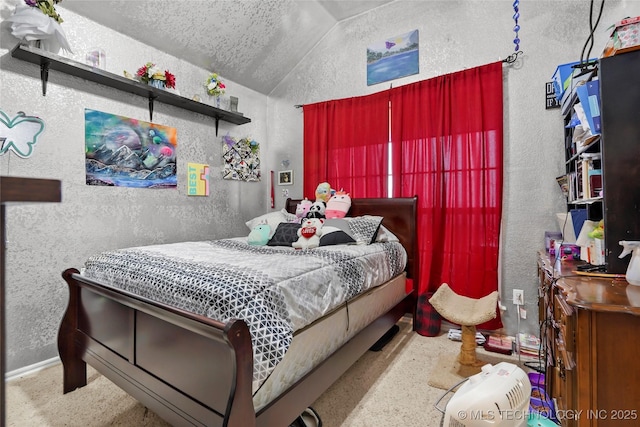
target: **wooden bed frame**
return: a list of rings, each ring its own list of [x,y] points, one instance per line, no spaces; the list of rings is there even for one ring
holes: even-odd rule
[[[136,296],[127,292],[110,288],[80,275],[78,269],[68,269],[62,274],[70,289],[69,303],[59,330],[58,347],[64,370],[64,394],[87,385],[87,363],[154,412],[174,425],[194,425],[244,427],[263,426],[280,427],[287,426],[310,405],[405,314],[415,312],[415,291],[386,313],[375,320],[318,366],[262,409],[255,411],[252,399],[252,380],[253,368],[251,339],[247,325],[242,320],[231,320],[226,324]],[[353,199],[349,216],[375,215],[384,216],[383,224],[397,235],[408,252],[407,274],[417,289],[418,259],[416,227],[417,201],[415,197],[390,199]],[[293,213],[299,200],[287,199],[286,209]]]

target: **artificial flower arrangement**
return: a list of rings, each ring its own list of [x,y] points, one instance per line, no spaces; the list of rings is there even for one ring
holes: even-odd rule
[[[25,0],[25,4],[31,7],[36,7],[40,9],[44,14],[54,19],[57,22],[62,24],[63,20],[60,16],[55,9],[55,5],[62,2],[62,0]]]
[[[11,33],[14,37],[23,40],[33,46],[56,54],[61,48],[70,53],[73,53],[61,25],[63,20],[55,9],[55,5],[63,0],[25,0],[16,5],[14,13],[5,20],[10,23]]]
[[[175,88],[175,76],[167,70],[163,71],[156,67],[156,64],[149,62],[143,66],[138,69],[136,74],[141,82],[148,84],[151,80],[163,81],[166,88]]]
[[[218,97],[224,94],[226,86],[221,80],[217,73],[210,74],[205,83],[205,86],[209,95]]]

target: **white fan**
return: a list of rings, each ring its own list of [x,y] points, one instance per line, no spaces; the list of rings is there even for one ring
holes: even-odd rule
[[[512,363],[501,362],[495,365],[488,364],[482,367],[481,372],[468,378],[448,401],[444,414],[443,425],[450,427],[495,426],[526,427],[531,390],[531,385],[528,377],[522,369]]]

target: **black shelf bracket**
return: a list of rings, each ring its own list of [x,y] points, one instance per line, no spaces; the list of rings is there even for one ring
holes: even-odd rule
[[[219,117],[217,115],[215,118],[215,135],[218,136],[219,121]]]
[[[46,96],[46,93],[48,78],[50,63],[49,61],[43,61],[41,64],[40,69],[41,67],[41,72],[42,90],[43,96]]]
[[[154,105],[154,101],[157,97],[157,96],[151,93],[148,98],[149,106],[150,123],[151,122],[153,122],[153,115]]]

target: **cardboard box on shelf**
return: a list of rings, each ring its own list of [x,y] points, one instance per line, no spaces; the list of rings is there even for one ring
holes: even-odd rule
[[[627,18],[619,21],[611,27],[611,31],[609,39],[602,53],[602,57],[608,57],[617,54],[638,49],[640,49],[640,16],[632,18]]]

